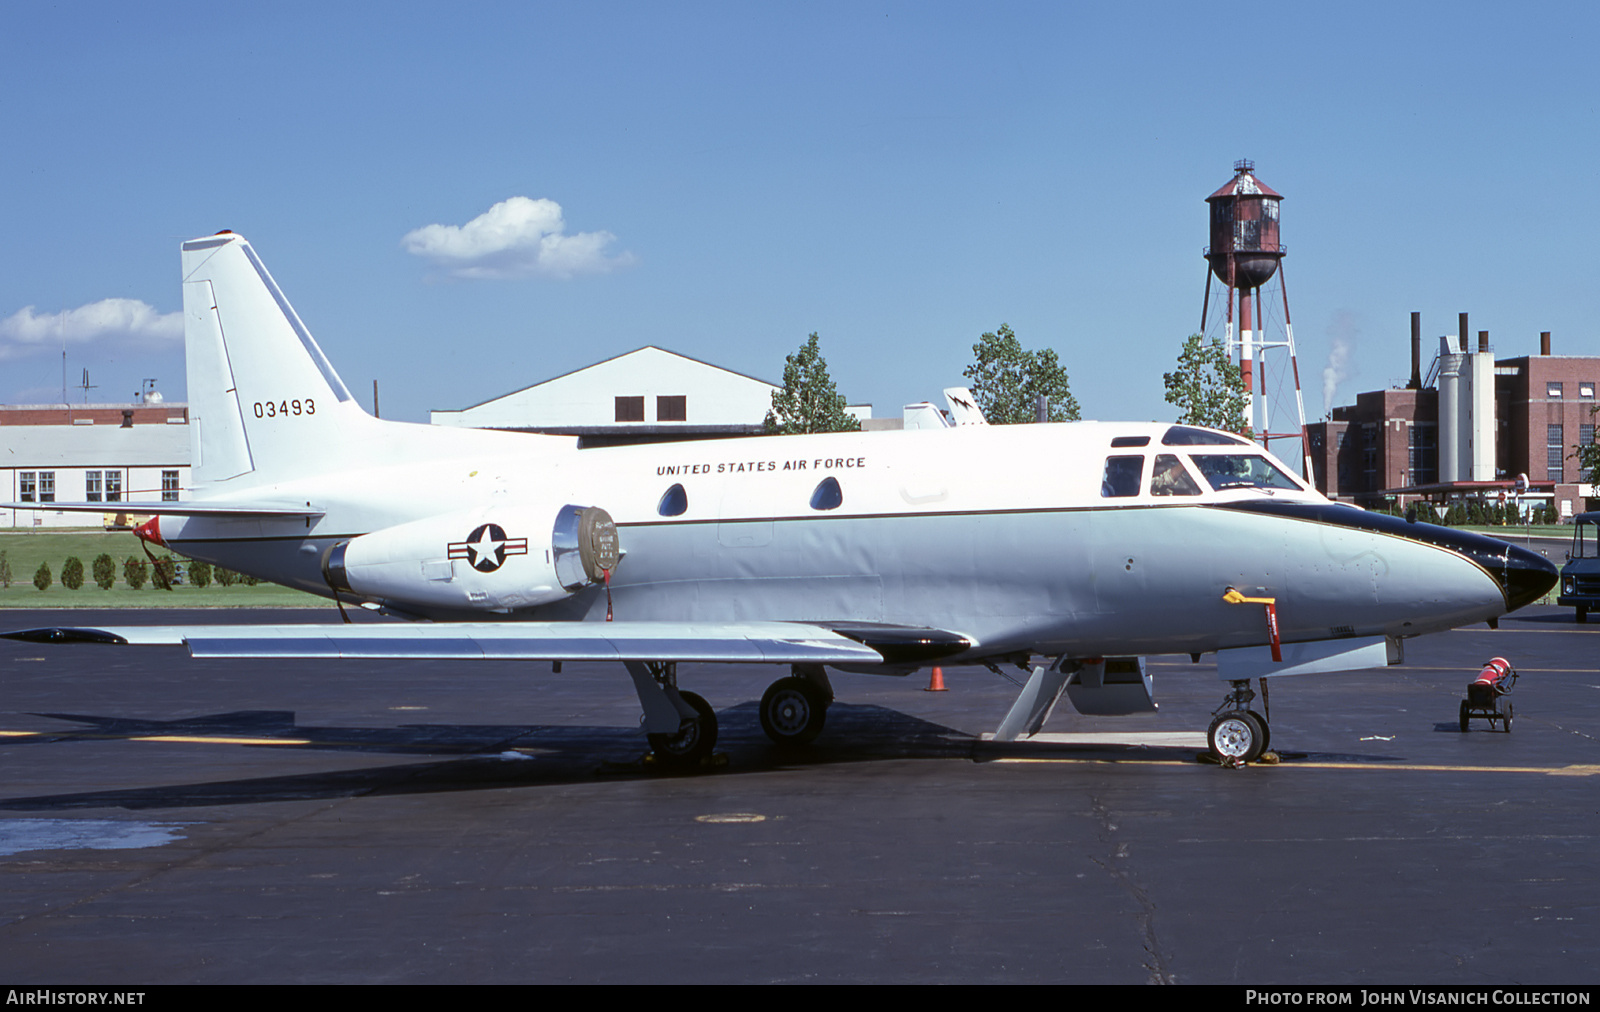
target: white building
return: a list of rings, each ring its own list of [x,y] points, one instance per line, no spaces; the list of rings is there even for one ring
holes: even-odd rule
[[[762,433],[777,385],[654,346],[647,346],[459,411],[431,411],[432,424],[580,436],[581,444],[588,446],[756,435]],[[864,423],[871,419],[871,405],[849,405],[846,411]]]
[[[147,404],[25,405],[0,407],[0,494],[7,502],[38,503],[37,508],[0,509],[0,527],[67,527],[97,524],[101,518],[49,509],[50,502],[106,502],[108,514],[135,510],[137,502],[175,501],[187,486],[191,456],[186,404]]]
[[[431,422],[440,425],[577,435],[588,445],[704,438],[760,433],[777,385],[656,347],[647,346],[459,411],[432,411]]]

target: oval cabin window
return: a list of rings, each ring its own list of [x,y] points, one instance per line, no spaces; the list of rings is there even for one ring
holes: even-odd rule
[[[842,490],[837,480],[833,477],[828,477],[818,484],[810,499],[810,506],[817,510],[832,510],[838,508],[842,503]]]
[[[661,516],[668,517],[679,516],[686,512],[688,505],[687,493],[681,484],[673,484],[663,495],[658,504],[658,512]]]

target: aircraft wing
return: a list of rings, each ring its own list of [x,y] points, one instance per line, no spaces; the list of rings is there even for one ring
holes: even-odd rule
[[[167,515],[247,519],[254,518],[286,518],[321,517],[325,511],[308,505],[297,506],[280,504],[204,502],[139,502],[118,501],[114,502],[14,502],[0,503],[0,509],[152,515]]]
[[[684,623],[637,621],[631,622],[416,623],[177,626],[132,626],[97,628],[55,627],[3,633],[0,637],[31,642],[186,646],[192,656],[208,658],[323,658],[596,661],[629,661],[878,665],[916,663],[961,652],[973,644],[966,636],[941,630],[862,623],[821,624],[789,622]]]

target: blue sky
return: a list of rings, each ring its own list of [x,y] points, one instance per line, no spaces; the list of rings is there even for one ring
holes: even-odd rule
[[[1056,348],[1087,418],[1171,419],[1160,379],[1200,320],[1208,196],[1245,156],[1280,194],[1289,293],[1310,415],[1324,411],[1322,374],[1337,344],[1350,355],[1334,403],[1409,374],[1409,312],[1422,311],[1425,336],[1453,333],[1462,310],[1503,356],[1535,353],[1540,330],[1553,331],[1557,353],[1597,355],[1597,21],[1592,5],[1347,4],[1228,8],[1191,4],[878,4],[860,3],[325,5],[14,4],[1,9],[0,125],[9,141],[0,176],[0,402],[59,400],[64,337],[70,398],[87,367],[97,400],[126,400],[144,376],[182,397],[178,242],[227,227],[248,236],[350,387],[365,401],[376,378],[385,416],[425,421],[429,408],[460,408],[648,343],[778,381],[784,360],[815,330],[841,392],[887,416],[960,380],[978,334],[1008,322],[1026,346]]]

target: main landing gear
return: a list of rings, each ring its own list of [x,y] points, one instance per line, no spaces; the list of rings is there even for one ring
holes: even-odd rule
[[[1248,707],[1256,694],[1250,689],[1248,680],[1231,681],[1231,691],[1217,710],[1208,730],[1208,743],[1211,755],[1222,765],[1240,766],[1258,760],[1270,744],[1270,730],[1265,717]]]
[[[668,769],[685,771],[703,767],[712,757],[719,732],[715,710],[698,694],[677,688],[675,663],[629,661],[624,664],[633,680],[644,712],[644,725],[654,762]],[[792,665],[792,674],[771,684],[760,702],[759,716],[764,732],[779,746],[807,745],[819,735],[824,727],[827,709],[835,697],[822,665]]]
[[[769,687],[761,700],[759,714],[763,730],[774,743],[784,746],[797,746],[809,744],[820,734],[824,726],[827,709],[834,697],[824,669],[819,665],[792,665],[793,675],[778,680]]]
[[[644,723],[652,756],[658,764],[673,770],[691,770],[701,767],[712,757],[717,738],[718,728],[715,712],[707,701],[696,693],[678,690],[676,682],[676,664],[669,662],[650,662],[628,661],[625,666],[633,680],[644,711]]]

